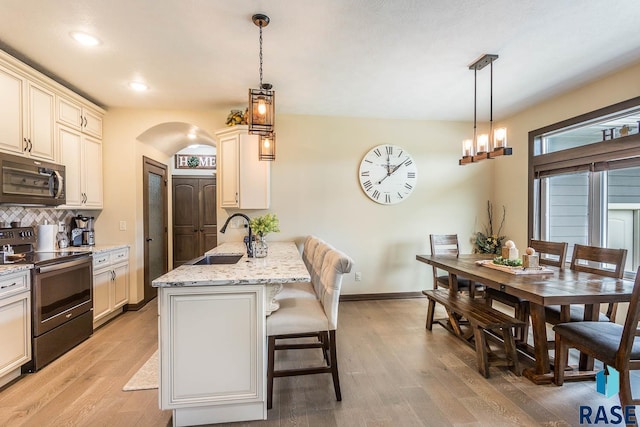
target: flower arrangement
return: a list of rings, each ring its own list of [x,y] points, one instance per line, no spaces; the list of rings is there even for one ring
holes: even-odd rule
[[[255,217],[250,220],[250,225],[251,229],[254,233],[262,238],[268,233],[273,232],[279,232],[279,221],[276,215],[272,213],[267,215]]]
[[[248,124],[248,108],[243,112],[240,110],[232,110],[227,117],[225,124],[228,126],[243,125]]]
[[[503,216],[499,227],[496,234],[494,233],[493,224],[493,207],[490,201],[487,202],[488,221],[488,225],[484,227],[484,232],[476,232],[475,244],[476,248],[474,252],[479,253],[500,254],[502,246],[506,236],[500,234],[503,227],[506,215],[506,209],[503,205]]]

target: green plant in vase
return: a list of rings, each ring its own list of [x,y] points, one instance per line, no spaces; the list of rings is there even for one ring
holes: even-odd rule
[[[266,257],[268,252],[268,247],[265,240],[265,236],[269,233],[274,232],[279,232],[279,220],[275,214],[272,213],[267,215],[255,217],[250,220],[250,228],[257,237],[254,248],[254,257]]]

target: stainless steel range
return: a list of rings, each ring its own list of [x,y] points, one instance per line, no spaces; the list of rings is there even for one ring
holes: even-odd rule
[[[33,248],[36,240],[34,230],[31,226],[19,228],[0,229],[0,246],[11,245],[16,255],[25,255],[11,257],[15,263],[29,263],[34,264],[31,274],[32,312],[32,361],[22,367],[23,372],[32,372],[38,370],[89,337],[93,333],[92,266],[90,253],[81,251],[49,252],[34,252]]]

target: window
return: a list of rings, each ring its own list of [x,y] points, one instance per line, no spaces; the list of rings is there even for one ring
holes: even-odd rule
[[[529,133],[529,203],[533,208],[529,215],[529,237],[544,240],[569,242],[568,258],[572,255],[573,245],[580,244],[627,249],[626,273],[634,274],[640,264],[640,97],[559,123]]]

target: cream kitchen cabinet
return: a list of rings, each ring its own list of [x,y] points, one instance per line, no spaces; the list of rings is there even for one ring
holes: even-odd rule
[[[68,208],[101,209],[103,205],[103,177],[102,154],[102,141],[84,134],[78,130],[57,124],[57,128],[60,156],[60,162],[66,166],[66,204],[61,207]]]
[[[93,306],[94,328],[99,326],[116,316],[122,313],[124,305],[128,302],[129,290],[129,248],[119,248],[106,251],[102,251],[93,255]]]
[[[230,127],[215,133],[217,144],[217,182],[219,195],[219,206],[223,208],[256,209],[268,209],[270,204],[270,162],[258,160],[258,136],[248,134],[248,126],[241,126]]]
[[[102,140],[102,114],[89,107],[80,104],[67,98],[60,96],[56,96],[56,121],[61,124],[68,126]]]
[[[0,387],[6,384],[19,376],[21,372],[21,366],[31,360],[31,306],[30,275],[28,270],[0,276]]]
[[[44,85],[33,82],[20,73],[0,64],[0,112],[0,150],[43,160],[56,161],[56,155],[54,131],[54,93]]]

